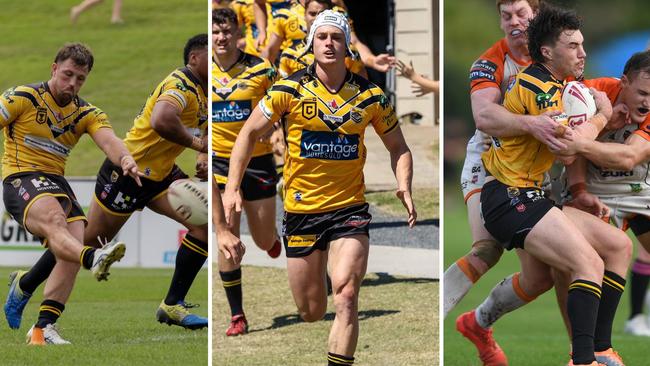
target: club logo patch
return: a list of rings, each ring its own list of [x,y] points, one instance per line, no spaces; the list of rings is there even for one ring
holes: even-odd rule
[[[308,100],[302,101],[302,116],[306,119],[311,119],[315,117],[317,113],[317,104],[315,99],[311,100]]]
[[[36,117],[36,122],[40,124],[47,122],[47,109],[43,107],[39,107],[37,108]]]

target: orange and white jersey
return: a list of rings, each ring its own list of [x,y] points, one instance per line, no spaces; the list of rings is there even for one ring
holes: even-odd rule
[[[471,93],[484,88],[493,87],[499,88],[503,97],[508,86],[519,72],[529,65],[529,61],[520,60],[513,56],[507,44],[505,37],[494,44],[475,61],[470,69],[469,77],[470,81]]]

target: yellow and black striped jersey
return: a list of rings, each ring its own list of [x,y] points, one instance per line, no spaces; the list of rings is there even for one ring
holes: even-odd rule
[[[313,64],[314,60],[314,56],[312,52],[305,53],[306,46],[304,42],[301,41],[284,50],[280,56],[279,67],[279,72],[282,77],[286,77],[296,72],[305,68],[309,65]],[[353,57],[346,57],[345,62],[347,69],[356,74],[362,74],[365,70],[365,66],[361,60],[360,56],[354,47],[350,46],[354,53]]]
[[[532,135],[527,134],[522,136],[493,138],[493,143],[490,149],[483,154],[482,158],[486,168],[495,178],[506,185],[518,187],[540,187],[544,179],[544,175],[551,167],[555,158],[546,145],[535,139]],[[548,111],[563,110],[561,94],[564,82],[553,77],[549,70],[540,64],[532,64],[520,72],[507,88],[503,104],[506,109],[516,114],[523,114],[538,115]],[[566,124],[566,118],[557,120],[561,123]]]
[[[364,144],[364,136],[367,125],[371,123],[378,135],[384,135],[399,128],[393,108],[381,89],[362,77],[348,72],[345,82],[336,93],[330,93],[314,73],[314,66],[310,66],[276,83],[258,105],[265,116],[272,122],[281,120],[287,145],[284,170],[285,194],[285,211],[297,213],[315,213],[329,211],[365,202],[363,168],[367,154]]]
[[[166,101],[176,106],[180,112],[181,123],[193,136],[200,136],[202,132],[207,131],[207,93],[203,88],[199,80],[186,66],[173,71],[159,84],[148,98],[141,112],[135,119],[133,127],[128,131],[124,142],[138,164],[139,169],[143,171],[147,178],[154,181],[160,181],[170,173],[177,158],[186,147],[164,139],[152,128],[150,120],[154,106],[159,101]]]
[[[271,63],[267,60],[242,52],[237,62],[227,70],[222,70],[213,59],[212,80],[212,145],[213,155],[220,157],[229,158],[236,139],[243,125],[255,107],[275,81],[276,73]],[[270,143],[257,142],[253,152],[254,157],[272,153],[272,147]]]
[[[35,171],[60,175],[64,175],[66,161],[72,149],[84,133],[94,134],[99,128],[111,128],[107,115],[98,108],[86,102],[77,96],[65,106],[59,106],[51,93],[47,82],[14,87],[4,92],[0,98],[0,127],[4,128],[4,154],[2,164],[2,179],[14,173]]]
[[[260,52],[255,47],[256,40],[259,34],[259,30],[256,24],[253,7],[254,0],[236,0],[230,5],[237,15],[239,25],[245,27],[245,38],[246,46],[244,51],[255,56],[259,56]]]

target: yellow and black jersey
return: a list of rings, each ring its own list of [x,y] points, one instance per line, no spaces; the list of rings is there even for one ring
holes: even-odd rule
[[[493,143],[490,149],[483,154],[482,158],[486,168],[495,178],[506,185],[518,187],[540,187],[544,178],[544,174],[552,167],[554,156],[545,145],[537,140],[531,135],[526,134],[521,136],[497,138],[493,137]],[[505,95],[503,104],[506,109],[516,114],[523,114],[538,115],[548,111],[563,110],[561,95],[564,82],[553,77],[549,70],[540,64],[532,64],[517,75],[508,88]],[[566,118],[557,121],[566,124]]]
[[[197,77],[193,75],[188,68],[184,67],[173,71],[159,84],[148,98],[141,112],[135,119],[133,127],[128,131],[124,142],[138,164],[139,169],[143,171],[147,178],[154,181],[161,181],[170,173],[174,165],[176,157],[181,154],[185,147],[164,139],[152,128],[150,119],[155,104],[159,101],[169,102],[177,107],[180,112],[181,123],[193,136],[200,136],[202,132],[207,131],[207,94]]]
[[[98,108],[86,102],[77,96],[67,106],[59,106],[51,93],[47,82],[14,87],[4,92],[0,98],[0,127],[4,129],[4,154],[2,163],[2,175],[3,179],[9,175],[20,172],[31,172],[35,171],[59,175],[64,175],[66,161],[72,149],[84,133],[94,134],[99,128],[111,128],[107,115]]]
[[[298,4],[291,8],[282,8],[275,12],[272,21],[270,29],[269,36],[273,33],[280,37],[283,41],[280,47],[281,51],[286,49],[295,43],[303,41],[307,36],[306,24],[304,16],[304,7]],[[302,15],[300,11],[296,12],[299,9],[302,9]]]
[[[363,168],[366,157],[364,138],[367,125],[371,123],[378,135],[384,135],[397,129],[398,125],[394,110],[380,88],[360,76],[348,72],[345,82],[336,93],[331,93],[321,82],[315,74],[314,67],[310,66],[276,83],[258,105],[266,117],[273,122],[281,120],[287,146],[284,170],[285,194],[284,204],[286,211],[296,213],[316,213],[329,211],[365,202]]]
[[[282,77],[286,77],[314,63],[314,56],[312,52],[305,52],[306,48],[305,42],[301,41],[284,50],[280,56],[279,67],[279,72]],[[347,69],[356,74],[365,74],[365,66],[355,48],[351,46],[352,51],[355,54],[351,57],[346,57],[345,62]]]
[[[231,7],[235,12],[238,18],[239,25],[245,27],[245,38],[246,46],[244,50],[245,52],[256,56],[260,56],[260,52],[256,49],[255,44],[257,38],[259,34],[259,30],[255,21],[253,6],[254,0],[236,0],[231,5]]]
[[[246,53],[241,53],[238,61],[227,70],[222,70],[213,60],[212,79],[212,145],[213,155],[220,157],[229,158],[235,141],[243,125],[255,107],[275,81],[277,73],[269,61]],[[252,157],[260,156],[272,153],[272,147],[270,143],[257,142]]]

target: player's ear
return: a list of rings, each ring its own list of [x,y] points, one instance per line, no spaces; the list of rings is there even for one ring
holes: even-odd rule
[[[57,63],[52,63],[51,70],[51,76],[54,76],[54,74],[56,71],[58,66]]]
[[[626,75],[622,75],[621,80],[620,78],[622,87],[627,87],[629,85],[630,81]]]
[[[550,48],[546,46],[541,46],[540,50],[543,57],[549,60],[550,61],[552,61],[552,53]]]

